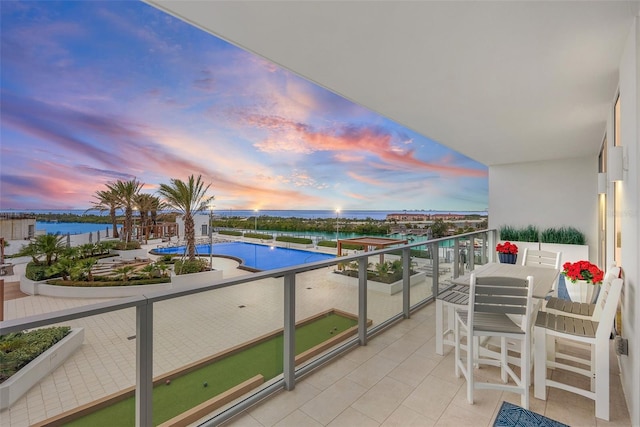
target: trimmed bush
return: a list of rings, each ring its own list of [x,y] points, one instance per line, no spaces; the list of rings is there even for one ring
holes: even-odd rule
[[[269,234],[255,233],[251,232],[247,232],[243,234],[245,238],[259,239],[266,240],[272,240],[273,236]]]
[[[222,230],[218,231],[218,234],[224,235],[235,236],[242,236],[243,234],[243,233],[239,231],[229,230]]]
[[[336,248],[337,246],[337,242],[328,240],[324,240],[318,242],[317,246],[326,247]]]
[[[312,244],[313,242],[311,239],[307,238],[301,238],[289,236],[278,236],[275,241],[281,242],[285,242],[299,244]]]
[[[45,282],[50,285],[74,287],[97,287],[130,286],[148,285],[166,283],[170,283],[171,281],[170,277],[140,279],[132,278],[125,281],[123,280],[116,280],[111,277],[106,277],[94,276],[94,281],[52,280]]]
[[[140,249],[141,247],[140,242],[136,241],[124,242],[125,241],[114,242],[113,249],[116,250],[131,250]]]
[[[582,245],[586,245],[586,237],[582,232],[572,227],[562,227],[558,228],[550,228],[543,230],[540,236],[540,241],[544,243],[569,244]]]
[[[193,261],[185,260],[179,260],[175,261],[174,266],[174,270],[177,275],[196,273],[206,271],[209,269],[207,261],[203,259],[198,258]]]
[[[28,332],[19,332],[0,336],[0,383],[4,382],[8,378],[56,343],[65,337],[69,333],[71,328],[66,327],[53,327],[33,330]]]

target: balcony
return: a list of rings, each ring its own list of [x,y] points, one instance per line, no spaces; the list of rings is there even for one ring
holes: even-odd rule
[[[154,413],[162,404],[151,404],[152,380],[187,365],[280,328],[284,328],[284,344],[271,350],[283,360],[281,369],[261,387],[200,420],[214,426],[224,422],[230,425],[417,425],[456,424],[490,425],[502,400],[517,402],[517,397],[508,393],[480,392],[475,405],[467,405],[462,380],[453,375],[452,351],[440,357],[435,353],[435,304],[431,304],[434,291],[475,263],[491,261],[496,232],[492,230],[431,241],[428,253],[439,255],[422,259],[410,249],[418,249],[420,243],[341,257],[340,262],[360,261],[362,273],[369,262],[378,262],[381,255],[389,259],[402,259],[405,273],[403,291],[393,295],[369,290],[365,278],[351,285],[336,279],[335,270],[338,260],[322,261],[302,266],[259,273],[248,273],[233,268],[225,269],[224,279],[206,286],[155,292],[144,296],[105,301],[82,299],[59,299],[37,296],[9,301],[6,319],[0,329],[0,334],[54,324],[63,324],[86,329],[84,347],[1,415],[8,425],[32,425],[131,387],[136,389],[136,414],[130,411],[130,424],[151,425]],[[293,359],[295,321],[335,308],[354,314],[359,319],[357,336],[339,344],[308,362],[295,367]],[[532,410],[572,425],[595,425],[593,403],[587,399],[554,390],[546,402],[532,398]],[[612,364],[612,414],[615,425],[631,425],[617,370]],[[411,264],[433,273],[410,288],[408,268]],[[475,249],[468,265],[462,264],[458,256],[461,246]]]

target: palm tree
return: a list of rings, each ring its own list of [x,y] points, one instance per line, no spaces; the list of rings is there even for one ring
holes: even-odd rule
[[[111,188],[107,191],[103,190],[97,190],[93,197],[97,199],[93,203],[92,207],[86,210],[97,210],[101,212],[108,211],[111,219],[113,230],[113,237],[118,239],[119,235],[117,228],[117,209],[122,208],[120,199],[116,193]]]
[[[93,281],[93,277],[92,268],[96,265],[97,261],[95,258],[86,258],[77,262],[71,270],[71,276],[76,280],[80,280],[85,278],[89,281]]]
[[[167,206],[177,210],[182,213],[185,226],[185,237],[187,244],[187,252],[189,261],[195,261],[195,230],[194,226],[193,215],[207,209],[207,207],[214,198],[214,196],[207,196],[206,194],[211,184],[205,186],[201,174],[196,178],[191,174],[186,182],[176,179],[171,179],[171,184],[161,184],[158,191],[163,198]]]
[[[31,256],[34,264],[40,264],[39,256],[45,256],[45,265],[50,266],[57,261],[57,257],[67,249],[64,241],[65,235],[44,234],[46,235],[39,235],[20,251],[19,256]]]
[[[124,228],[125,240],[127,243],[131,241],[133,220],[133,209],[135,205],[135,198],[143,186],[144,184],[140,183],[136,178],[128,181],[123,181],[119,180],[114,183],[107,184],[109,191],[114,193],[121,206],[125,211],[125,217]]]

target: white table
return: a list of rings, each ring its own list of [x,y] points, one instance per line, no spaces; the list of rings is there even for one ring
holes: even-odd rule
[[[489,277],[493,276],[510,277],[525,279],[529,276],[533,276],[534,282],[533,297],[540,299],[544,299],[557,281],[560,271],[554,268],[525,266],[513,264],[493,263],[478,266],[472,271],[449,281],[455,285],[470,286],[470,277],[472,273],[479,277]],[[455,298],[447,301],[437,298],[436,301],[436,353],[440,355],[444,355],[444,344],[454,346],[454,340],[448,336],[453,334],[454,310],[457,308],[461,308],[467,304],[467,298],[463,297],[456,302]],[[444,330],[444,322],[445,308],[447,312],[447,331]]]
[[[511,277],[525,279],[529,276],[533,276],[534,282],[533,297],[541,299],[544,299],[557,281],[560,271],[554,268],[526,266],[514,264],[493,263],[489,263],[478,267],[474,271],[450,280],[454,284],[465,285],[470,286],[470,277],[472,273],[479,277],[488,277],[492,276]]]

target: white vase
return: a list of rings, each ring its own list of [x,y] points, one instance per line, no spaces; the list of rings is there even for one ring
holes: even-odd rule
[[[565,281],[567,292],[572,302],[577,302],[584,303],[591,302],[593,294],[596,286],[583,280],[578,280],[574,283],[565,277]]]

